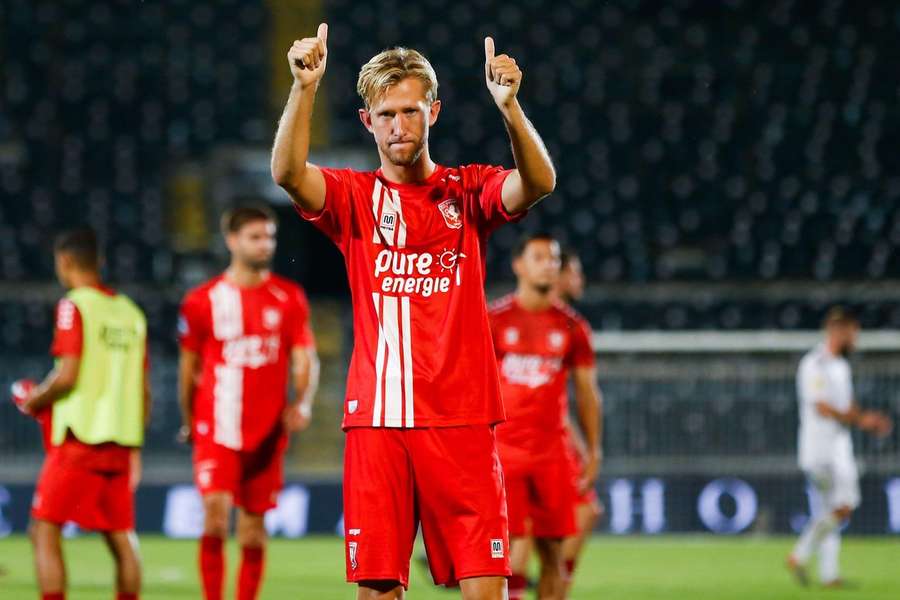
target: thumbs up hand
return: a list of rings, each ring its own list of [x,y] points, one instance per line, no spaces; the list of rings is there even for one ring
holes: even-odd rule
[[[505,54],[495,55],[494,40],[490,37],[486,37],[484,41],[485,57],[485,78],[488,89],[498,107],[502,109],[509,106],[515,99],[521,83],[523,75],[514,59]]]
[[[304,89],[313,86],[317,86],[325,71],[327,59],[327,36],[328,28],[327,24],[323,23],[319,25],[316,37],[305,38],[301,40],[295,40],[288,52],[287,57],[294,78]]]

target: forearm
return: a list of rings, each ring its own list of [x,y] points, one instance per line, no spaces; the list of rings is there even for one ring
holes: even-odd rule
[[[311,122],[316,91],[315,85],[305,88],[295,81],[291,88],[288,99],[277,129],[272,154],[271,169],[273,178],[277,184],[287,189],[298,186],[298,182],[305,174],[309,152]]]
[[[554,190],[556,174],[549,154],[540,136],[526,115],[518,101],[514,99],[509,106],[500,109],[510,139],[514,161],[529,205],[519,208],[524,210]]]
[[[576,389],[576,398],[579,423],[583,436],[588,458],[599,458],[601,454],[602,438],[602,401],[599,390],[595,385],[583,385]]]
[[[26,403],[25,408],[30,412],[35,413],[43,409],[48,407],[71,390],[73,386],[70,382],[66,381],[61,377],[60,370],[55,368],[51,370],[42,382],[33,390]]]

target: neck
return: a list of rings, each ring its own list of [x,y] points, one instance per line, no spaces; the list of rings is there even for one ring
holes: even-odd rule
[[[551,306],[553,299],[553,295],[551,292],[543,293],[531,286],[525,285],[520,283],[517,288],[516,294],[516,298],[520,306],[526,310],[531,311],[538,311],[545,310]]]
[[[424,181],[433,173],[436,168],[436,164],[431,160],[427,144],[417,161],[411,165],[395,165],[385,156],[381,154],[381,169],[384,176],[388,181],[396,183],[418,183]]]
[[[838,344],[835,340],[830,338],[826,338],[825,346],[828,352],[834,356],[840,356],[840,349]]]
[[[98,272],[94,271],[77,271],[70,274],[70,283],[72,289],[83,287],[98,287],[103,283]]]
[[[226,279],[239,287],[246,288],[255,287],[263,283],[268,276],[270,271],[268,269],[256,270],[248,268],[246,265],[233,261],[230,265],[225,274]]]

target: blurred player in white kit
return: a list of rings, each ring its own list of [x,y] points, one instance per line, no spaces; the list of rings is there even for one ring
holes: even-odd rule
[[[839,306],[828,311],[824,324],[825,340],[805,355],[800,364],[797,376],[797,386],[800,415],[798,450],[799,465],[809,480],[815,497],[812,504],[819,507],[810,518],[787,561],[788,567],[803,586],[808,584],[807,566],[813,554],[818,553],[821,583],[829,588],[844,585],[839,573],[840,529],[860,502],[859,478],[852,447],[851,426],[881,437],[891,432],[892,422],[887,416],[877,411],[861,409],[855,401],[850,366],[846,357],[854,349],[859,331],[859,321]]]

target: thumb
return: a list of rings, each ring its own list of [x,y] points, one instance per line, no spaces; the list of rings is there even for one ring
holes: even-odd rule
[[[494,41],[492,37],[489,36],[484,39],[485,59],[489,60],[494,57],[495,54]]]
[[[323,43],[327,43],[328,25],[325,23],[321,23],[318,27],[317,34],[317,38],[320,39]]]

